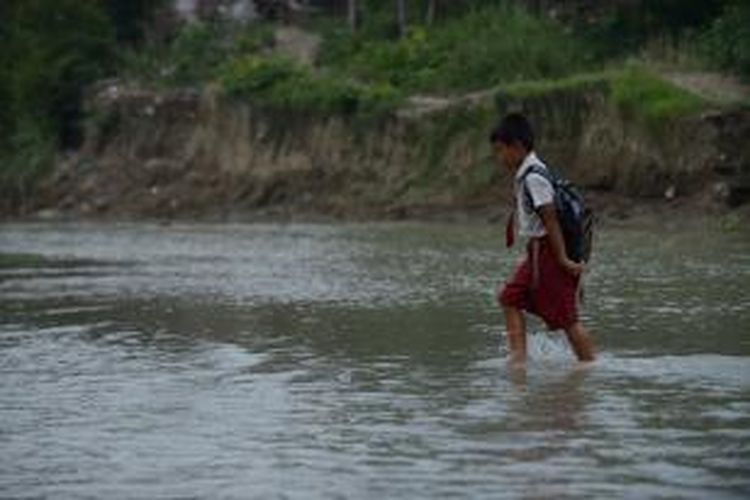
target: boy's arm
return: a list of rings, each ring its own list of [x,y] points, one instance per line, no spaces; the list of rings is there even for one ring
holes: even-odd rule
[[[577,276],[583,272],[584,268],[583,264],[577,263],[569,259],[566,254],[564,239],[557,215],[557,212],[553,203],[540,206],[537,210],[549,237],[553,252],[560,265],[570,273]]]

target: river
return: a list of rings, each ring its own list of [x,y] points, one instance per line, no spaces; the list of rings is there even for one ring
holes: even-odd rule
[[[531,322],[530,360],[525,371],[507,367],[502,313],[493,304],[493,287],[509,273],[519,253],[504,250],[500,227],[411,223],[385,224],[12,224],[0,225],[0,498],[227,498],[389,498],[748,498],[750,494],[750,239],[746,233],[706,230],[602,229],[587,278],[583,317],[594,333],[600,359],[590,366],[576,363],[563,338]]]

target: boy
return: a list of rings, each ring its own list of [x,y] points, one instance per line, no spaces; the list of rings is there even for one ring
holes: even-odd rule
[[[577,312],[577,288],[585,265],[570,260],[566,254],[564,241],[554,202],[554,188],[546,177],[529,169],[547,169],[534,151],[534,133],[527,119],[519,113],[511,113],[504,117],[492,133],[490,139],[495,157],[502,161],[514,177],[515,219],[511,217],[506,235],[510,247],[514,236],[514,221],[520,235],[528,238],[526,257],[516,270],[512,278],[498,293],[497,299],[504,311],[509,345],[511,353],[511,363],[523,363],[526,359],[526,331],[524,311],[540,316],[551,330],[564,329],[571,347],[580,361],[594,361],[594,348],[590,336],[579,320]]]

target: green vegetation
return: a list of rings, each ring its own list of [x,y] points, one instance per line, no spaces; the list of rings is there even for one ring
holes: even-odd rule
[[[608,84],[615,73],[611,71],[601,71],[599,72],[583,73],[558,79],[533,80],[518,82],[502,86],[499,94],[499,98],[523,99],[536,97],[562,91],[573,90],[579,90],[583,88],[598,86],[604,84]]]
[[[709,28],[702,35],[701,40],[703,52],[712,65],[722,70],[733,71],[750,81],[750,3],[738,1],[727,6],[719,17],[713,20]]]
[[[4,97],[0,117],[3,130],[0,146],[0,196],[15,203],[21,203],[27,198],[36,179],[48,168],[57,149],[75,147],[80,143],[81,94],[87,84],[107,74],[112,68],[107,61],[112,60],[115,39],[111,27],[98,2],[94,0],[58,0],[54,2],[41,0],[9,1],[3,5],[3,23],[0,32],[4,49],[0,58],[0,94]]]
[[[600,9],[592,15],[583,16],[572,21],[576,31],[581,32],[590,43],[598,55],[606,57],[626,57],[647,49],[656,41],[658,45],[679,46],[683,44],[686,38],[691,38],[695,33],[705,29],[710,20],[718,16],[727,0],[667,0],[651,1],[646,0],[638,2],[612,2],[612,7],[608,9]]]
[[[117,53],[127,47],[136,50],[156,12],[165,4],[167,0],[1,0],[0,5],[0,132],[0,210],[22,206],[31,198],[38,179],[48,171],[58,151],[78,148],[82,140],[82,125],[85,118],[82,108],[83,95],[87,86],[98,79],[115,74],[119,67]]]
[[[533,16],[523,9],[503,3],[470,10],[465,15],[446,20],[429,29],[421,25],[413,25],[404,38],[393,37],[391,13],[380,3],[372,3],[368,24],[357,34],[352,34],[341,21],[323,23],[323,43],[319,68],[312,69],[272,53],[273,32],[269,24],[236,30],[200,23],[187,27],[169,44],[126,52],[125,72],[129,77],[162,85],[199,85],[216,81],[230,95],[268,106],[326,112],[374,115],[391,111],[409,94],[417,92],[448,92],[485,88],[501,82],[523,79],[559,77],[590,67],[595,61],[585,54],[584,43],[565,33],[561,25]]]
[[[229,61],[270,50],[274,42],[273,28],[269,25],[252,26],[245,28],[225,26],[217,23],[197,22],[181,29],[172,40],[164,43],[152,43],[139,47],[126,47],[121,54],[122,67],[119,72],[127,78],[158,86],[172,87],[177,86],[201,86],[214,80],[221,67]]]
[[[392,87],[386,84],[374,85],[365,85],[329,76],[317,76],[309,69],[286,58],[249,56],[231,61],[224,66],[220,75],[220,82],[227,93],[232,96],[247,98],[257,103],[277,108],[348,114],[358,113],[368,115],[379,114],[393,110],[401,102],[401,95]]]
[[[198,23],[184,27],[170,43],[123,52],[124,72],[129,79],[163,87],[198,86],[216,82],[230,96],[268,107],[328,113],[359,114],[370,116],[386,113],[395,109],[402,100],[402,94],[386,82],[370,85],[323,71],[317,71],[288,58],[273,53],[274,36],[273,25],[265,24],[233,28],[217,24]]]
[[[527,11],[515,6],[502,4],[489,6],[470,11],[463,16],[447,20],[430,28],[418,25],[411,28],[404,38],[371,38],[367,29],[355,35],[341,26],[327,30],[320,62],[339,72],[367,81],[386,82],[407,92],[444,92],[473,90],[491,87],[499,83],[524,79],[551,78],[568,75],[591,67],[595,62],[582,41],[566,33],[562,25],[534,16]]]
[[[151,35],[150,31],[154,31],[152,27],[157,24],[157,18],[167,10],[171,0],[99,0],[98,4],[103,9],[113,28],[117,41],[128,46],[136,46],[141,45],[144,39]],[[4,0],[12,2],[18,0]]]
[[[710,104],[701,97],[678,87],[656,75],[644,66],[628,65],[625,69],[586,73],[560,79],[521,82],[500,86],[496,95],[497,106],[502,110],[509,102],[520,101],[553,95],[559,96],[564,93],[573,94],[582,94],[582,90],[589,88],[600,88],[625,115],[653,126],[659,126],[677,118],[699,112]]]
[[[679,65],[684,59],[703,68],[713,68],[732,73],[750,80],[750,4],[745,0],[672,0],[644,1],[634,6],[623,4],[607,12],[595,23],[581,22],[574,23],[576,27],[590,43],[598,56],[607,58],[627,57],[635,54]]]
[[[683,49],[704,68],[715,68],[750,78],[750,4],[745,0],[675,0],[602,3],[582,16],[561,3],[559,21],[521,7],[522,0],[459,0],[440,3],[436,17],[426,15],[425,2],[405,1],[407,24],[398,24],[393,1],[359,0],[363,15],[355,33],[342,18],[323,14],[303,24],[322,36],[321,53],[313,68],[274,52],[276,24],[257,23],[242,27],[216,20],[189,24],[179,29],[163,29],[164,10],[171,0],[1,0],[0,5],[0,182],[0,209],[22,206],[60,151],[79,148],[85,119],[82,103],[86,87],[99,78],[115,76],[157,87],[216,85],[231,97],[266,107],[369,117],[387,115],[413,94],[458,94],[486,88],[500,88],[502,98],[523,99],[550,93],[562,93],[587,85],[608,85],[615,103],[626,113],[653,124],[699,110],[706,103],[640,68],[604,72],[603,68],[620,66],[622,60],[643,58],[654,46]],[[450,131],[470,124],[460,117],[448,120],[436,136],[447,142]],[[439,157],[442,145],[436,143],[426,156]]]
[[[697,112],[706,107],[707,103],[699,96],[677,87],[657,77],[641,68],[634,67],[615,74],[611,80],[612,96],[616,104],[626,113],[638,118],[643,118],[648,124],[657,125],[667,122],[675,118]]]

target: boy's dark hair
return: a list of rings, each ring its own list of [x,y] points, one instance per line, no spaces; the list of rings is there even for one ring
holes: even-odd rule
[[[534,135],[532,127],[526,117],[520,113],[509,113],[502,119],[492,132],[490,136],[490,143],[500,142],[507,145],[510,145],[517,141],[526,148],[527,152],[534,150]]]

